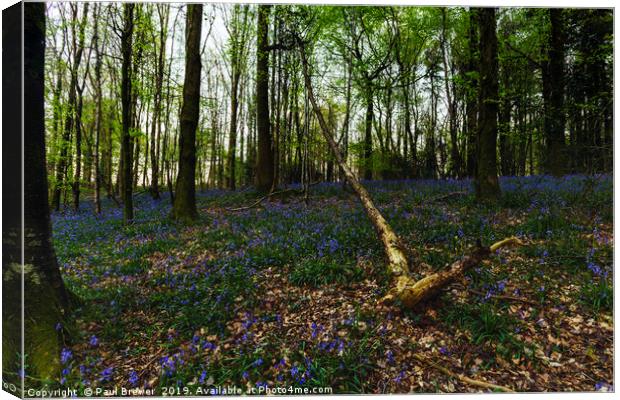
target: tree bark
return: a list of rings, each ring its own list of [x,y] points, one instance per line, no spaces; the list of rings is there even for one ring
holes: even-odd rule
[[[196,207],[195,187],[196,161],[196,132],[199,114],[200,84],[201,63],[200,58],[200,44],[202,21],[202,4],[188,4],[187,14],[185,76],[183,91],[183,103],[180,115],[179,157],[179,169],[176,184],[174,201],[171,216],[175,219],[189,221],[196,219],[198,215]]]
[[[497,50],[496,17],[494,8],[482,8],[478,11],[480,19],[480,112],[479,119],[478,150],[477,165],[478,169],[476,181],[476,198],[481,201],[494,201],[499,198],[500,190],[497,172],[497,139],[498,129],[497,125],[498,103],[498,71]]]
[[[121,98],[122,108],[122,130],[121,153],[121,169],[119,172],[121,179],[123,210],[123,219],[124,223],[130,223],[133,219],[132,176],[131,172],[132,164],[132,149],[133,141],[131,137],[130,129],[132,125],[132,73],[131,69],[132,61],[132,40],[134,25],[133,17],[135,4],[128,3],[123,5],[124,19],[124,25],[121,38],[122,64]]]
[[[474,8],[470,8],[469,15],[468,46],[468,61],[466,74],[468,83],[466,90],[466,100],[467,154],[467,176],[476,178],[477,168],[476,164],[477,154],[478,105],[477,101],[478,97],[478,81],[475,74],[478,70],[479,59],[478,22],[477,10]]]
[[[4,110],[3,128],[23,128],[24,142],[23,153],[15,151],[16,155],[7,155],[7,159],[17,161],[25,166],[23,181],[23,193],[21,184],[5,183],[3,188],[20,186],[14,196],[5,191],[5,207],[23,207],[23,219],[7,215],[3,227],[3,378],[6,388],[8,382],[17,385],[17,391],[12,394],[25,396],[21,389],[41,388],[41,381],[55,381],[60,374],[61,366],[59,360],[62,344],[55,326],[64,319],[64,313],[69,312],[69,297],[62,279],[52,244],[48,199],[48,185],[46,172],[44,90],[45,38],[45,3],[25,2],[3,11],[3,88]],[[23,94],[23,106],[27,112],[27,117],[20,121],[20,106],[9,105],[13,97]],[[20,210],[14,210],[16,216],[22,215]],[[20,76],[23,70],[23,91]],[[23,6],[23,27],[21,15]]]
[[[269,108],[269,71],[268,60],[269,56],[268,49],[268,21],[271,6],[261,4],[258,9],[257,28],[256,80],[256,119],[258,139],[258,148],[256,174],[256,188],[260,191],[269,191],[272,187],[274,176],[274,161],[270,123]]]
[[[551,30],[549,40],[548,60],[542,63],[543,77],[543,95],[545,110],[544,124],[547,142],[546,172],[558,176],[564,175],[566,162],[565,158],[566,149],[565,138],[564,92],[564,37],[562,13],[562,9],[552,8],[549,12]]]
[[[95,178],[94,185],[94,195],[95,211],[98,215],[101,211],[100,192],[101,182],[101,178],[99,154],[101,131],[102,119],[102,84],[101,79],[102,53],[99,47],[99,10],[100,5],[95,5],[96,9],[95,13],[93,46],[95,51],[95,65],[94,70],[95,76],[94,83],[96,100],[95,121],[95,138],[94,161]]]

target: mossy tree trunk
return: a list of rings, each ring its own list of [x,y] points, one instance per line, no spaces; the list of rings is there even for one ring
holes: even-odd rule
[[[185,77],[183,91],[183,103],[180,115],[180,133],[179,142],[180,150],[179,169],[176,183],[175,194],[171,216],[176,219],[190,221],[198,217],[196,206],[195,186],[196,164],[196,131],[198,123],[200,92],[200,72],[201,68],[200,55],[200,43],[202,20],[202,4],[188,4],[187,18],[186,49],[186,58]]]
[[[56,380],[60,378],[60,366],[59,357],[62,345],[56,324],[61,323],[69,307],[69,297],[60,274],[51,240],[51,228],[48,201],[48,186],[45,163],[44,92],[45,18],[45,3],[23,3],[24,20],[24,106],[29,115],[24,120],[24,163],[27,167],[24,172],[23,200],[24,220],[24,231],[21,233],[17,219],[10,219],[4,229],[3,249],[5,253],[3,264],[3,382],[13,382],[21,390],[19,376],[25,372],[25,388],[39,386],[42,380]],[[5,90],[10,89],[10,85],[20,85],[20,80],[10,83],[4,80]],[[22,275],[24,287],[23,302],[20,294],[22,290]],[[20,259],[23,245],[24,260]],[[24,320],[20,318],[24,306]],[[9,203],[18,206],[21,201]],[[12,28],[5,26],[3,33]],[[15,88],[14,93],[19,93],[19,88]],[[22,334],[24,347],[21,346]]]

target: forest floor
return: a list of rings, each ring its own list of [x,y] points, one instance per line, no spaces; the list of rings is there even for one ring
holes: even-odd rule
[[[562,179],[541,177],[501,178],[503,194],[500,203],[493,207],[476,205],[469,180],[366,182],[367,187],[382,212],[408,247],[415,276],[421,277],[461,257],[479,238],[484,245],[515,234],[525,241],[524,247],[504,249],[427,303],[411,311],[379,302],[389,287],[380,243],[356,198],[340,184],[312,185],[308,205],[300,195],[290,192],[248,210],[229,211],[233,207],[252,204],[258,195],[254,192],[209,190],[197,194],[201,220],[188,228],[169,221],[170,199],[152,201],[147,193],[136,196],[135,224],[123,227],[121,210],[106,202],[102,216],[95,216],[89,203],[78,213],[66,212],[53,215],[54,243],[68,287],[84,301],[75,312],[75,331],[61,358],[64,367],[62,383],[83,393],[85,387],[152,387],[156,394],[202,394],[196,389],[214,386],[319,388],[329,387],[336,393],[476,392],[490,390],[469,384],[437,367],[445,367],[456,374],[522,391],[613,391],[613,176],[568,176]],[[441,195],[457,191],[467,193],[440,199]]]

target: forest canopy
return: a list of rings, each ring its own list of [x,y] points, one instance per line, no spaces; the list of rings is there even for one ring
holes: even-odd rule
[[[233,188],[256,184],[264,190],[296,182],[334,181],[343,179],[307,101],[299,56],[292,37],[302,35],[311,49],[310,70],[321,108],[346,161],[362,179],[438,178],[475,176],[477,158],[476,141],[479,125],[480,77],[480,18],[475,8],[298,6],[259,7],[251,5],[205,5],[199,47],[201,64],[199,114],[196,132],[196,184],[201,188]],[[497,125],[497,173],[509,176],[547,173],[606,172],[612,168],[612,10],[501,8],[496,13],[497,96],[495,100]],[[54,209],[59,209],[60,199],[79,207],[79,186],[93,186],[99,175],[99,189],[109,196],[119,196],[121,186],[122,82],[123,6],[115,3],[75,3],[53,2],[48,3],[46,66],[46,122],[48,171]],[[131,26],[131,59],[126,62],[131,81],[129,135],[131,139],[131,185],[148,189],[156,199],[160,191],[174,188],[179,166],[180,113],[185,69],[185,5],[174,4],[136,4]],[[263,64],[263,77],[255,70]]]

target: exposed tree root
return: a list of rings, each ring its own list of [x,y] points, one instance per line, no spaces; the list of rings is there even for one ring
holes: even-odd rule
[[[510,388],[503,386],[490,383],[485,381],[473,379],[466,376],[449,370],[449,369],[432,362],[429,360],[418,354],[414,354],[414,358],[432,368],[434,368],[448,376],[455,378],[466,384],[483,388],[505,392],[514,392],[514,390]]]

